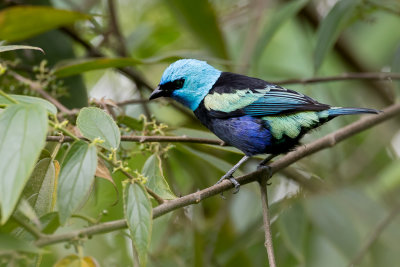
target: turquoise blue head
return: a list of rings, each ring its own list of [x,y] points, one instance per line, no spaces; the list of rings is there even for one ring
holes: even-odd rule
[[[170,97],[188,107],[194,111],[208,93],[221,74],[221,72],[208,64],[204,61],[193,59],[182,59],[171,64],[164,72],[158,87],[153,92],[150,97],[150,100],[160,97]]]

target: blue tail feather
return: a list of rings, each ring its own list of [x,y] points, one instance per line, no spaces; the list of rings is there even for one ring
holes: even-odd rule
[[[381,112],[381,111],[373,109],[361,108],[347,108],[335,107],[328,110],[329,117],[330,116],[349,115],[356,114],[368,113],[373,114],[377,114]]]

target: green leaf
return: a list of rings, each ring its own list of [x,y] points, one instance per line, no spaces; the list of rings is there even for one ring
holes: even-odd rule
[[[8,45],[6,46],[0,46],[0,53],[3,52],[17,50],[25,49],[34,50],[38,50],[44,53],[43,49],[42,49],[38,47],[23,45]]]
[[[296,201],[289,207],[285,207],[277,220],[277,224],[279,228],[279,232],[282,236],[283,241],[287,247],[292,253],[300,263],[305,263],[305,244],[307,233],[307,220],[304,209],[298,201]]]
[[[93,141],[96,138],[101,138],[105,142],[99,145],[109,150],[118,148],[120,143],[120,134],[119,129],[114,120],[107,113],[102,110],[98,108],[92,107],[81,109],[77,119],[77,126],[83,135],[85,137]]]
[[[253,62],[257,62],[261,56],[265,49],[265,48],[283,24],[297,14],[310,0],[298,0],[296,1],[291,1],[286,4],[278,9],[272,16],[271,20],[267,24],[263,32],[258,41],[255,49],[253,55]]]
[[[171,11],[178,18],[182,24],[186,25],[193,35],[197,38],[217,56],[224,59],[228,59],[228,55],[224,37],[219,26],[215,12],[209,0],[198,0],[194,1],[180,0],[163,0]]]
[[[118,119],[118,123],[123,124],[133,130],[135,130],[139,131],[143,130],[143,121],[141,121],[135,118],[129,116],[123,115],[119,116],[118,115],[117,121]]]
[[[144,64],[141,60],[130,58],[94,58],[92,59],[76,60],[65,62],[61,64],[56,66],[54,74],[58,77],[66,77],[71,76],[85,72],[94,70],[110,68],[114,68],[131,66],[135,66],[139,64]]]
[[[360,246],[359,228],[356,226],[357,221],[352,217],[353,213],[349,212],[348,208],[349,204],[343,200],[347,198],[346,195],[350,192],[343,190],[338,192],[334,192],[330,194],[319,195],[311,197],[305,200],[305,208],[313,225],[331,241],[335,246],[338,249],[350,260],[357,252]]]
[[[97,164],[97,159],[96,146],[90,145],[83,141],[76,141],[71,147],[67,153],[60,172],[57,197],[57,201],[60,219],[60,223],[63,225],[70,216],[78,207],[80,203],[82,203],[87,195],[93,182]]]
[[[164,199],[172,199],[177,198],[172,192],[167,182],[164,177],[162,169],[161,162],[157,156],[153,154],[146,161],[142,169],[142,174],[149,179],[145,185],[153,191]]]
[[[28,180],[27,185],[23,193],[24,196],[39,216],[41,216],[52,211],[55,202],[56,184],[57,186],[56,173],[56,169],[53,160],[50,158],[44,158],[37,163],[34,170],[31,175],[30,179]]]
[[[146,266],[147,258],[147,253],[149,248],[151,236],[152,224],[152,206],[145,189],[142,184],[136,183],[129,183],[125,184],[124,191],[124,209],[125,215],[127,222],[131,235],[132,240],[135,248],[138,254],[141,267],[142,266]]]
[[[29,104],[37,104],[41,106],[47,110],[50,114],[56,115],[57,113],[57,109],[53,104],[46,100],[38,97],[36,97],[21,95],[8,94],[8,96],[9,96],[15,100],[20,103]],[[0,95],[0,105],[7,105],[16,104],[3,96]]]
[[[39,253],[41,250],[34,246],[31,242],[27,242],[23,240],[18,239],[15,237],[11,235],[4,233],[0,233],[0,251],[3,253],[7,253],[7,252],[11,253],[15,253],[15,251],[23,252],[28,253]]]
[[[324,59],[345,27],[349,25],[350,22],[354,15],[354,12],[359,5],[363,1],[359,0],[341,0],[335,4],[335,5],[324,19],[321,24],[318,30],[317,35],[317,42],[315,50],[314,59],[314,69],[317,70],[320,68]]]
[[[45,109],[37,105],[15,104],[4,110],[0,115],[0,195],[1,219],[1,224],[5,223],[13,211],[25,185],[44,146],[47,130],[47,113]]]
[[[74,23],[75,21],[89,18],[89,16],[81,13],[44,6],[16,6],[3,9],[0,13],[0,39],[12,42],[23,40],[56,28]]]

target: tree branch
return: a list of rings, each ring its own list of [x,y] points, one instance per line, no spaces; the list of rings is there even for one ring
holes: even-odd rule
[[[44,90],[43,89],[41,84],[24,77],[13,71],[9,70],[6,72],[12,76],[12,77],[18,81],[27,85],[31,88],[31,90],[38,92],[41,96],[50,102],[57,107],[57,109],[64,113],[68,115],[71,115],[75,113],[75,112],[69,109],[62,104],[56,99],[54,98]]]
[[[294,79],[290,79],[277,81],[273,81],[270,83],[279,84],[306,84],[315,83],[328,82],[348,80],[389,80],[387,81],[394,80],[400,80],[400,73],[377,72],[366,72],[362,73],[345,73],[338,75],[334,76],[318,77],[310,78]]]
[[[270,267],[276,267],[275,257],[274,252],[270,225],[269,210],[268,200],[267,189],[267,180],[260,177],[259,181],[259,185],[260,189],[262,206],[263,216],[263,224],[265,236],[265,242],[264,244],[266,248],[268,256],[269,266]]]
[[[18,217],[19,216],[14,215],[13,218],[15,221],[27,231],[33,235],[36,239],[39,239],[46,235],[40,232],[40,230],[30,224],[23,219]]]
[[[121,136],[121,141],[126,141],[142,143],[149,142],[176,142],[193,143],[208,144],[215,145],[226,146],[228,145],[221,140],[216,139],[198,138],[183,136]],[[68,136],[47,136],[46,141],[51,142],[71,142],[75,140]],[[79,137],[83,140],[87,140],[85,137]]]
[[[362,118],[357,121],[311,143],[300,147],[270,164],[271,172],[274,173],[307,156],[329,147],[333,146],[339,142],[364,130],[368,129],[393,117],[400,114],[400,102],[387,108],[381,114],[367,116]],[[197,192],[164,203],[158,206],[153,209],[153,217],[154,219],[174,210],[187,206],[201,202],[202,200],[218,194],[233,187],[231,181],[223,181],[223,182]],[[121,229],[126,228],[126,221],[123,219],[108,222],[62,234],[45,236],[36,241],[36,246],[45,246],[91,235],[104,233]],[[268,175],[265,167],[235,179],[242,185],[255,181],[263,175]]]

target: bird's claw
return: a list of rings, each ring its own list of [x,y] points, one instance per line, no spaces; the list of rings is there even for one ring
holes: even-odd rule
[[[220,178],[216,184],[218,184],[225,180],[226,179],[230,181],[234,186],[234,189],[233,194],[235,194],[239,192],[240,188],[240,184],[231,174],[229,175],[225,175]],[[223,192],[221,192],[221,196],[224,200],[226,198],[223,196]]]
[[[240,185],[238,181],[234,178],[231,176],[229,179],[230,182],[234,185],[234,189],[233,194],[234,194],[238,193],[240,189]]]

